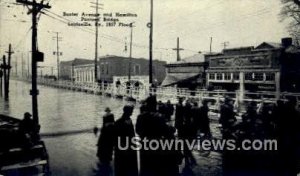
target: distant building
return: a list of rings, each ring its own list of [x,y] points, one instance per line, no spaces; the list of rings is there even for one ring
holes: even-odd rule
[[[91,83],[95,82],[95,65],[93,64],[79,64],[75,66],[74,67],[74,81],[77,82],[86,82]],[[98,70],[99,70],[99,65],[98,68],[97,66]]]
[[[206,84],[205,69],[206,71],[207,65],[207,61],[206,63],[204,54],[197,54],[192,56],[176,62],[167,64],[166,67],[166,71],[167,75],[162,84],[162,86],[175,86],[179,88],[189,88],[190,90],[194,90],[197,88],[204,88]]]
[[[141,58],[132,58],[117,56],[104,56],[106,57],[101,57],[99,62],[100,80],[102,82],[112,83],[113,81],[113,77],[116,76],[128,76],[129,74],[129,69],[131,74],[131,76],[145,76],[149,75],[149,60]],[[166,62],[164,61],[153,60],[153,81],[158,83],[159,85],[164,79],[166,74],[165,72],[165,68]],[[131,65],[131,67],[128,66]]]
[[[229,91],[234,91],[238,89],[242,86],[245,90],[250,92],[263,91],[274,91],[278,92],[283,91],[300,91],[299,75],[300,73],[299,66],[299,48],[292,46],[292,41],[288,38],[282,39],[282,44],[279,44],[264,42],[255,48],[253,47],[248,47],[228,49],[224,49],[223,52],[217,55],[207,55],[209,66],[207,72],[207,86],[211,89],[221,89]]]
[[[72,80],[72,76],[74,71],[74,67],[79,65],[90,64],[95,62],[92,60],[77,58],[73,59],[75,60],[67,61],[61,61],[60,64],[60,76],[59,74],[60,79],[65,80]]]
[[[115,77],[124,77],[124,76],[128,77],[129,73],[129,70],[131,70],[131,77],[140,76],[149,76],[149,60],[141,58],[132,58],[116,56],[105,56],[101,57],[98,63],[98,81],[106,83],[113,83]],[[74,68],[75,82],[94,82],[94,64],[82,64],[80,65],[76,65]],[[153,63],[153,80],[160,84],[165,77],[165,66],[166,62],[154,60]],[[129,69],[130,61],[131,63],[131,69]]]

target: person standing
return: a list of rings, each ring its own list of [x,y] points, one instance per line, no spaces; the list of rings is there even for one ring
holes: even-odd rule
[[[112,159],[113,150],[115,138],[114,131],[114,125],[115,119],[114,121],[114,116],[111,112],[111,111],[108,107],[105,109],[105,113],[106,113],[103,117],[103,123],[97,146],[98,146],[97,157],[98,155],[99,161],[103,164],[109,164]]]
[[[116,144],[115,149],[115,157],[114,161],[115,167],[115,176],[138,176],[137,159],[137,152],[130,147],[132,146],[128,144],[130,140],[135,137],[135,133],[133,124],[131,118],[130,118],[133,112],[133,106],[126,105],[123,109],[123,114],[120,119],[118,119],[115,123]],[[122,148],[121,148],[118,146],[122,146]],[[123,147],[124,147],[126,148],[124,150]]]
[[[197,134],[195,133],[197,133],[195,129],[195,124],[193,123],[194,119],[193,120],[192,106],[190,102],[188,101],[186,101],[184,108],[183,120],[183,124],[182,137],[185,141],[184,149],[183,152],[185,160],[185,168],[190,169],[190,166],[194,166],[197,164],[195,158],[192,153],[192,152],[187,143],[188,141],[191,142],[192,142],[192,140],[196,138]]]
[[[226,97],[223,105],[221,105],[220,112],[220,117],[219,121],[222,126],[223,139],[224,138],[228,138],[231,134],[232,126],[236,121],[235,115],[234,111],[233,106],[230,102],[230,99]]]
[[[175,119],[175,127],[177,130],[178,137],[182,137],[183,124],[184,118],[184,109],[183,102],[182,98],[180,98],[177,105],[176,104]]]
[[[208,115],[209,109],[207,103],[207,101],[205,100],[203,100],[202,105],[200,108],[199,113],[200,119],[199,123],[200,127],[200,131],[205,134],[204,135],[205,137],[210,138],[212,137],[210,127],[209,125],[210,123]]]
[[[168,134],[168,127],[166,124],[164,116],[161,113],[157,112],[157,102],[155,96],[151,96],[146,99],[145,104],[141,108],[141,114],[137,118],[136,129],[137,133],[142,140],[149,140],[147,141],[155,140],[159,141],[160,140],[165,140],[164,135]],[[155,150],[146,150],[147,146],[143,146],[140,152],[140,166],[141,164],[140,175],[143,176],[147,176],[166,175],[165,168],[167,167],[166,164],[166,151],[163,151],[161,147]],[[172,167],[174,169],[176,170],[176,167]],[[175,166],[172,163],[171,166]]]
[[[174,108],[173,105],[172,105],[170,100],[168,100],[166,104],[166,115],[165,113],[166,119],[167,121],[171,121],[171,118],[174,112]]]

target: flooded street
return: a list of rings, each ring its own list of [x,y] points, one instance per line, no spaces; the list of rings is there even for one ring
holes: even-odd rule
[[[96,145],[98,138],[90,131],[96,126],[101,127],[102,120],[101,118],[104,113],[105,107],[110,107],[115,115],[115,119],[121,117],[123,106],[129,102],[108,97],[61,89],[57,89],[43,86],[39,86],[40,93],[39,98],[39,113],[41,128],[41,133],[46,144],[50,158],[50,167],[52,175],[81,175],[98,175],[98,166],[97,168],[98,159],[96,156]],[[31,112],[31,96],[29,96],[29,91],[32,86],[28,83],[17,81],[11,81],[10,87],[10,97],[9,102],[5,102],[1,97],[0,102],[0,113],[22,119],[24,112]],[[220,154],[212,152],[210,156],[205,158],[201,157],[198,152],[194,151],[194,154],[197,160],[198,166],[193,169],[198,173],[214,173],[214,175],[219,175],[221,168],[220,159]],[[85,130],[89,129],[90,132],[85,132],[72,135],[67,135],[57,136],[56,134],[64,133],[66,132],[71,133],[75,131]],[[139,106],[137,103],[132,117],[134,124],[139,111]],[[212,130],[216,135],[216,124],[211,124]]]
[[[61,132],[68,132],[87,129],[91,129],[97,125],[100,127],[102,122],[101,118],[104,113],[105,107],[110,106],[116,118],[121,117],[122,109],[126,102],[121,100],[117,100],[112,98],[65,90],[39,86],[40,93],[39,98],[39,114],[42,134],[49,134]],[[94,175],[95,171],[97,168],[96,147],[97,137],[92,133],[82,133],[80,134],[48,138],[44,138],[49,154],[51,171],[53,175]],[[23,115],[27,111],[31,113],[31,97],[29,96],[30,84],[16,81],[12,81],[10,85],[10,97],[9,102],[4,102],[4,100],[0,98],[0,113],[21,119]],[[138,110],[137,106],[132,117],[136,117]]]

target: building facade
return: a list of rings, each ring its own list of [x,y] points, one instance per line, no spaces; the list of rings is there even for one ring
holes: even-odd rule
[[[105,83],[114,83],[114,77],[128,77],[130,72],[130,77],[134,78],[138,76],[149,76],[149,61],[145,59],[139,58],[140,59],[134,58],[130,59],[126,57],[114,56],[104,56],[106,57],[101,57],[98,63],[98,82]],[[74,67],[74,72],[75,82],[95,82],[94,73],[94,64],[79,64]],[[166,62],[154,60],[153,63],[153,80],[159,84],[162,82],[165,77],[165,66]]]
[[[75,60],[67,61],[61,61],[60,64],[60,72],[59,79],[64,80],[73,80],[76,79],[72,76],[74,76],[74,68],[80,65],[82,65],[91,64],[95,62],[92,60],[77,58],[73,59]]]
[[[113,81],[113,77],[116,76],[145,76],[149,75],[149,60],[148,60],[141,58],[132,58],[116,56],[106,56],[100,58],[99,65],[100,78],[99,81],[101,82],[112,83]],[[165,68],[166,62],[164,61],[153,60],[153,81],[157,83],[158,84],[162,83],[163,79],[164,79],[166,74],[165,72]]]
[[[78,65],[74,66],[73,77],[75,82],[84,82],[91,83],[95,82],[95,65],[93,64],[81,64],[83,65]],[[99,67],[98,65],[98,69],[99,71]]]
[[[291,55],[289,51],[292,46],[292,41],[287,38],[282,40],[282,44],[269,43],[265,42],[255,48],[253,47],[248,47],[228,49],[223,50],[223,52],[216,56],[214,55],[207,55],[209,65],[206,77],[208,89],[215,90],[219,90],[234,91],[239,89],[243,89],[249,92],[270,91],[278,93],[282,91],[290,91],[292,90],[285,85],[292,85],[288,83],[292,78],[286,75],[292,76],[288,72],[293,72],[299,74],[299,69],[297,71],[291,67],[293,65],[285,63],[293,60],[290,57],[294,58],[295,65],[296,63],[295,59],[297,54]],[[299,80],[298,83],[294,83],[296,87],[299,83]],[[297,81],[294,78],[292,82]],[[299,60],[298,65],[299,67]]]

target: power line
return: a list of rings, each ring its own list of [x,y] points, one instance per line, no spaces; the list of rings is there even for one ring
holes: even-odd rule
[[[250,13],[240,16],[241,17],[237,20],[235,20],[235,22],[238,21],[244,20],[246,18],[250,18],[255,16],[259,16],[270,12],[270,10],[267,10],[272,8],[264,8],[262,9],[261,9],[254,13]],[[211,27],[209,27],[198,29],[195,31],[188,31],[188,34],[184,37],[189,36],[197,32],[211,29],[215,27],[216,27],[226,24],[226,22],[225,22],[221,20],[221,21],[210,24],[210,25],[214,25]]]
[[[199,12],[199,11],[204,9],[206,10],[211,7],[217,7],[213,5],[217,4],[219,5],[224,3],[226,1],[223,1],[219,2],[221,1],[218,2],[209,4],[206,6],[202,8],[198,9],[197,10],[187,14],[181,17],[188,17],[193,14]],[[173,18],[175,19],[169,20],[169,22],[163,24],[163,26],[166,26],[174,23],[177,22],[178,18]],[[210,2],[212,2],[211,0]]]
[[[48,10],[46,10],[42,12],[44,14],[50,18],[51,18],[65,24],[69,24],[67,23],[70,22],[72,23],[75,21],[72,21],[54,13]],[[100,34],[100,36],[108,40],[123,44],[125,40],[121,39],[118,38],[107,34]],[[91,29],[83,28],[76,26],[70,26],[76,28],[85,32],[87,32],[91,34],[95,35],[95,31]],[[148,46],[135,43],[133,43],[134,48],[135,47],[142,48],[148,48]],[[160,50],[171,50],[171,48],[162,48],[156,47],[153,49]],[[50,13],[52,14],[57,16],[58,17],[51,16],[53,15],[47,14]],[[48,13],[46,13],[44,12],[48,12]],[[65,22],[67,21],[68,21],[69,22]],[[67,20],[65,21],[63,20]]]
[[[31,26],[27,31],[25,35],[23,37],[17,44],[15,48],[18,48],[22,42],[24,42],[25,39],[31,30],[32,28]]]

